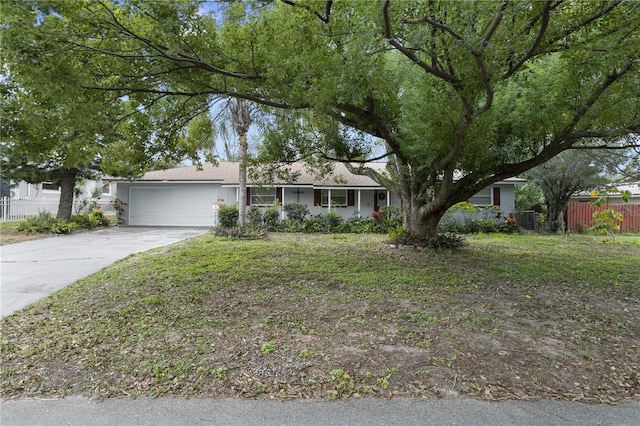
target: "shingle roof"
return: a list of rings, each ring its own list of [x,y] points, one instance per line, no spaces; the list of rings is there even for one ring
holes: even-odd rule
[[[204,164],[200,169],[196,166],[182,167],[158,171],[148,172],[136,181],[211,181],[220,182],[225,185],[238,185],[239,162],[219,162],[219,165]],[[329,175],[319,179],[307,170],[302,163],[294,163],[286,167],[290,172],[299,174],[296,180],[291,182],[276,178],[272,184],[285,184],[342,187],[382,187],[367,176],[351,174],[343,163],[335,163],[333,172]],[[386,163],[367,163],[366,166],[373,168],[377,171],[383,171]],[[249,185],[257,183],[248,176],[247,181]]]

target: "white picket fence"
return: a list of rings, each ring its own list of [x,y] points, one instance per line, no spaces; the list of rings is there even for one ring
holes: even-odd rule
[[[46,211],[56,216],[59,204],[57,200],[35,199],[11,199],[8,197],[2,197],[0,200],[0,218],[1,222],[18,221],[37,216]],[[114,212],[115,210],[110,202],[98,202],[97,206],[105,212]],[[74,204],[73,214],[75,214],[82,202],[78,200]]]

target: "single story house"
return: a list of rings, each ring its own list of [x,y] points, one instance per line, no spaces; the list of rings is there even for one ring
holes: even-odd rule
[[[136,180],[111,180],[116,186],[116,195],[123,208],[121,222],[126,226],[215,226],[217,207],[222,204],[231,205],[239,202],[239,162],[221,162],[217,165],[205,164],[200,168],[193,166],[148,172]],[[303,162],[290,165],[290,171],[299,175],[294,183],[277,179],[267,185],[247,180],[246,205],[262,207],[281,206],[290,202],[305,203],[312,216],[332,210],[346,219],[355,215],[366,216],[384,206],[400,206],[400,198],[368,177],[350,173],[344,164],[337,163],[332,174],[319,180],[305,169]],[[514,210],[515,200],[515,184],[520,183],[521,179],[508,179],[497,183],[477,194],[469,201],[478,205],[499,205],[506,214]],[[366,166],[381,170],[385,169],[385,163],[370,163]],[[285,220],[285,213],[281,209],[281,217]]]

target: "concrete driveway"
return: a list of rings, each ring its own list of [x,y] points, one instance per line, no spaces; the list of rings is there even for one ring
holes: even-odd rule
[[[25,242],[0,247],[0,317],[4,317],[46,296],[131,254],[167,245],[208,232],[206,228],[160,228],[138,227],[112,227],[104,229]]]

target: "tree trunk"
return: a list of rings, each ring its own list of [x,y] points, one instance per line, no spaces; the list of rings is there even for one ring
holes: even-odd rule
[[[239,143],[240,147],[239,154],[239,193],[238,214],[239,212],[238,223],[240,228],[244,229],[246,225],[246,205],[247,193],[246,178],[247,174],[246,167],[246,156],[248,149],[246,133],[239,133]]]
[[[57,215],[56,217],[62,220],[69,221],[72,212],[74,195],[76,180],[78,172],[72,169],[72,170],[63,170],[60,180],[60,197]]]
[[[550,232],[555,233],[560,231],[564,231],[564,213],[565,205],[560,202],[547,203],[547,220],[549,224],[549,228]]]
[[[409,199],[403,200],[404,225],[405,229],[411,232],[419,239],[425,239],[437,233],[438,224],[448,209],[448,206],[435,207],[433,203],[430,207],[419,195],[415,195]]]

